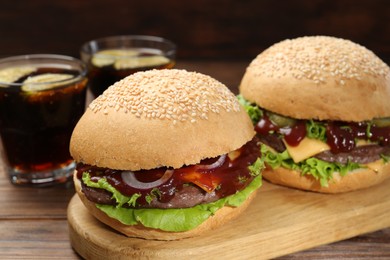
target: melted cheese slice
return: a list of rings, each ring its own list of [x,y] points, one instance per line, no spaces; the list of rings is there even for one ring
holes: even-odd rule
[[[291,157],[294,161],[296,163],[297,163],[315,155],[321,152],[328,150],[330,150],[330,146],[327,144],[319,140],[305,137],[299,144],[298,146],[290,146],[284,139],[283,141]],[[361,146],[368,145],[371,143],[365,140],[357,140],[356,146]],[[378,167],[379,166],[374,163],[369,164],[366,166],[372,169],[372,170],[377,171]]]
[[[296,163],[297,163],[323,151],[330,150],[330,146],[325,143],[319,140],[305,137],[299,144],[298,146],[290,146],[284,139],[283,141],[285,145],[288,152],[294,161]]]

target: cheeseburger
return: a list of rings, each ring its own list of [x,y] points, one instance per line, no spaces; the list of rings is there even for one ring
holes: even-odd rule
[[[277,43],[258,55],[249,65],[241,81],[239,100],[244,105],[252,120],[261,143],[261,153],[266,165],[263,177],[273,183],[306,190],[330,193],[346,192],[371,186],[379,183],[390,176],[390,68],[372,52],[364,47],[348,40],[323,36],[315,36],[287,40]]]
[[[174,69],[170,70],[154,70],[136,73],[114,84],[91,103],[75,128],[70,143],[70,151],[77,164],[74,179],[76,191],[90,213],[102,222],[128,236],[149,239],[172,240],[195,236],[202,232],[219,226],[241,213],[247,206],[261,185],[261,171],[263,163],[259,158],[260,152],[251,120],[236,98],[225,85],[208,76],[198,73]]]

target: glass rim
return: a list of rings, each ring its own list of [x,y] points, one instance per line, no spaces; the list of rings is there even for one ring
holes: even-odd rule
[[[35,66],[39,68],[39,63],[34,63],[34,60],[47,60],[47,62],[54,61],[58,62],[52,64],[58,65],[66,65],[66,62],[75,64],[79,66],[79,69],[75,68],[74,70],[80,72],[73,77],[69,79],[65,79],[45,82],[35,83],[27,83],[30,85],[34,85],[39,86],[51,84],[56,83],[68,82],[70,81],[75,82],[79,82],[87,76],[87,65],[81,60],[74,57],[65,55],[57,54],[28,54],[24,55],[19,55],[2,58],[0,60],[0,71],[3,69],[15,67],[20,67],[16,64],[19,62],[28,61],[32,61],[29,63],[19,65],[22,67],[30,65]],[[21,82],[19,83],[9,82],[5,82],[0,80],[0,85],[15,86],[22,86],[26,83]],[[11,63],[16,63],[14,67],[13,65],[9,66],[5,66],[1,69],[1,65]],[[65,62],[62,64],[61,61]]]
[[[146,41],[166,44],[169,48],[170,49],[167,51],[162,52],[167,54],[165,55],[172,55],[176,52],[177,46],[174,42],[168,39],[162,37],[149,35],[117,35],[115,36],[110,36],[93,39],[89,41],[88,41],[81,45],[80,52],[88,54],[92,54],[96,53],[96,51],[92,51],[90,47],[97,44],[106,42],[125,41],[137,40],[142,41]],[[107,48],[103,48],[100,50],[109,49]]]

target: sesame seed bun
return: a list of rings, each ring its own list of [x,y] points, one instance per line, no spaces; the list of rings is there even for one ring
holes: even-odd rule
[[[348,192],[373,186],[378,184],[390,177],[390,163],[384,164],[382,160],[375,162],[380,166],[375,170],[368,168],[361,168],[353,171],[342,177],[339,173],[334,173],[332,180],[330,180],[327,187],[321,186],[318,180],[317,180],[311,175],[302,175],[299,171],[291,170],[281,167],[273,170],[268,168],[262,172],[263,177],[272,183],[304,190],[313,191],[324,193],[335,193]]]
[[[74,177],[75,189],[81,200],[91,214],[100,221],[110,227],[129,237],[136,237],[145,239],[164,240],[176,240],[193,237],[197,236],[205,232],[209,232],[214,229],[221,226],[240,215],[250,204],[253,199],[255,198],[257,191],[255,191],[238,207],[233,207],[225,206],[220,209],[212,216],[196,228],[188,231],[180,232],[169,232],[145,227],[141,225],[137,225],[129,226],[122,223],[115,219],[111,218],[97,208],[94,203],[87,199],[81,189],[81,182],[74,173]]]
[[[356,122],[390,116],[390,68],[371,51],[351,41],[327,36],[313,36],[286,40],[275,44],[258,55],[249,65],[240,84],[240,92],[244,98],[255,103],[261,107],[273,112],[286,116],[299,119],[336,120]]]
[[[171,70],[153,70],[135,73],[114,84],[91,103],[73,131],[70,143],[70,152],[76,162],[109,169],[131,171],[146,170],[164,167],[180,168],[186,165],[194,165],[207,158],[214,158],[238,149],[253,139],[255,133],[250,119],[234,95],[225,85],[210,77],[199,73],[173,69]],[[134,225],[126,225],[97,208],[95,203],[88,199],[81,187],[81,182],[75,171],[74,180],[77,193],[90,213],[102,222],[128,236],[147,239],[170,240],[192,237],[221,225],[240,214],[249,204],[255,193],[254,191],[239,207],[223,206],[198,226],[188,231],[178,232],[169,232],[143,226],[140,222]],[[182,199],[192,199],[190,194]],[[187,218],[183,222],[192,220]],[[178,188],[172,185],[173,190]]]
[[[252,139],[255,133],[249,117],[239,104],[235,96],[225,85],[210,77],[199,73],[173,69],[171,70],[154,70],[133,74],[116,83],[108,89],[91,103],[75,128],[70,143],[70,152],[75,160],[82,163],[119,170],[144,170],[156,168],[163,166],[176,168],[199,163],[202,159],[215,157],[237,149]]]
[[[294,119],[310,120],[355,122],[390,117],[390,68],[371,51],[364,47],[348,40],[326,36],[309,36],[285,40],[275,44],[258,55],[247,68],[240,85],[240,94],[247,100],[256,104],[263,109]],[[304,175],[300,172],[282,167],[274,169],[268,168],[263,173],[264,179],[276,184],[305,190],[329,193],[347,192],[368,187],[380,183],[390,176],[390,163],[382,163],[377,172],[367,168],[363,168],[349,172],[343,177],[334,172],[327,188],[320,185],[320,181],[309,175]]]

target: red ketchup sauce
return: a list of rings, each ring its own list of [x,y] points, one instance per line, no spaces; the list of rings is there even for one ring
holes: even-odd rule
[[[378,127],[374,125],[368,126],[367,122],[350,123],[335,121],[328,121],[326,124],[326,135],[327,143],[330,147],[332,153],[348,152],[356,147],[356,139],[370,140],[371,141],[378,142],[379,145],[386,146],[390,145],[390,127]],[[297,122],[294,126],[281,128],[274,124],[272,122],[265,114],[255,126],[256,132],[260,135],[267,135],[273,132],[279,133],[284,136],[284,140],[291,146],[297,146],[306,135],[306,125],[304,120],[297,120]]]
[[[228,156],[222,165],[213,169],[197,169],[196,165],[186,166],[178,169],[174,169],[172,176],[164,183],[156,187],[159,191],[159,202],[170,202],[176,192],[182,189],[184,185],[191,183],[199,183],[204,190],[214,191],[221,198],[231,195],[245,188],[254,178],[250,173],[248,167],[254,163],[260,155],[260,150],[257,144],[257,139],[255,138],[239,149],[240,155],[232,161]],[[123,195],[130,196],[136,193],[142,194],[137,200],[138,205],[147,205],[145,198],[151,192],[153,188],[147,189],[137,189],[126,184],[122,179],[121,175],[122,171],[96,167],[80,163],[77,166],[77,176],[80,180],[84,172],[88,172],[91,176],[91,180],[97,182],[100,178],[104,178]],[[164,174],[167,168],[163,167],[156,169],[135,171],[134,174],[137,180],[144,182],[152,182],[161,178]],[[201,160],[200,164],[210,164],[216,161],[219,158]]]
[[[281,128],[274,124],[268,117],[269,116],[264,115],[255,126],[255,130],[258,134],[263,135],[267,135],[271,133],[272,131],[283,135],[286,142],[291,146],[296,146],[305,138],[306,134],[306,126],[304,122],[305,121],[299,120],[294,126],[290,127],[285,127]]]

